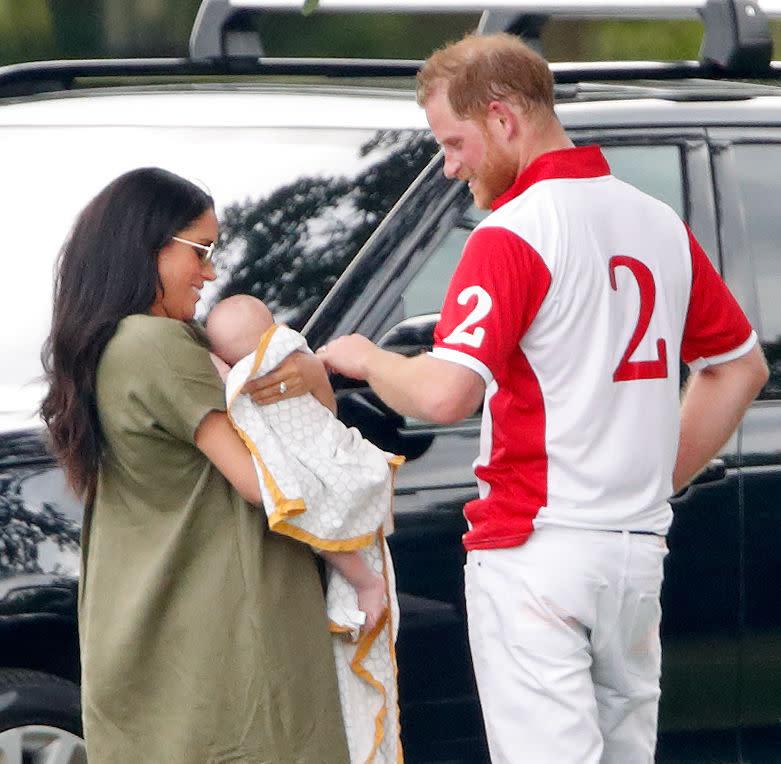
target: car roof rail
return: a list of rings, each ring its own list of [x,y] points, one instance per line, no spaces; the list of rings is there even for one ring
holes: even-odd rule
[[[252,17],[275,11],[293,11],[327,13],[342,12],[407,13],[481,13],[478,31],[484,33],[507,30],[530,38],[533,45],[546,19],[553,17],[592,19],[668,19],[701,18],[705,31],[700,57],[704,65],[727,70],[736,74],[756,74],[767,72],[772,56],[772,39],[767,18],[781,18],[781,0],[482,0],[267,0],[202,0],[190,36],[190,58],[195,61],[226,59],[257,59],[263,55],[263,45],[256,27],[252,23]]]
[[[252,13],[261,10],[256,7],[244,7],[252,4],[234,3],[229,0],[203,0],[199,6],[190,36],[189,45],[190,59],[201,61],[228,58],[260,58],[264,53],[260,36],[248,23]]]
[[[573,83],[585,77],[607,80],[672,79],[701,76],[723,79],[738,75],[777,80],[781,74],[781,63],[770,61],[772,50],[767,18],[781,18],[781,0],[720,0],[523,0],[427,0],[318,0],[317,11],[469,12],[482,10],[477,33],[505,30],[533,36],[547,18],[558,16],[570,18],[615,18],[620,7],[625,18],[702,18],[706,26],[700,61],[667,62],[657,61],[570,62],[551,65],[557,83]],[[278,58],[257,56],[262,47],[255,31],[251,31],[248,15],[265,11],[303,9],[304,0],[202,0],[191,37],[190,58],[100,59],[25,62],[0,67],[0,98],[17,97],[108,84],[115,79],[219,75],[297,75],[356,78],[414,77],[422,61],[401,59],[317,58]]]
[[[267,57],[243,61],[230,59],[215,61],[194,61],[188,58],[134,59],[101,59],[37,61],[0,66],[0,98],[21,97],[88,87],[106,86],[117,80],[137,78],[141,81],[159,78],[249,75],[268,76],[320,76],[328,78],[365,78],[414,77],[423,61],[411,59],[354,59],[297,57],[283,58]]]
[[[702,61],[726,70],[748,75],[765,73],[768,69],[772,60],[773,44],[767,14],[752,0],[708,0],[700,11],[705,29],[700,55]]]

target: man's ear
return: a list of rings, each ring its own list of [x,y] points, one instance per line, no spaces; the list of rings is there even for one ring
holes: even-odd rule
[[[511,141],[517,136],[520,130],[519,118],[515,110],[505,102],[501,100],[493,100],[488,107],[488,122],[503,136],[506,141]]]

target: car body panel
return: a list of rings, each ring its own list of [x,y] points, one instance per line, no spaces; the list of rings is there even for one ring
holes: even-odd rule
[[[207,86],[149,87],[126,88],[118,92],[114,89],[80,90],[63,97],[40,96],[33,100],[20,100],[0,107],[0,125],[100,127],[109,126],[227,128],[236,127],[330,127],[347,129],[427,127],[424,113],[417,105],[412,91],[330,86],[314,88],[293,85],[255,86],[248,84],[242,85]]]

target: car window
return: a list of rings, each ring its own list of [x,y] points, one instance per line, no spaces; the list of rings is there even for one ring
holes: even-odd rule
[[[742,199],[747,231],[751,245],[751,256],[754,268],[760,316],[758,331],[772,374],[761,395],[764,399],[781,399],[781,301],[777,298],[781,292],[781,258],[779,254],[779,242],[781,238],[781,225],[778,206],[778,180],[781,175],[781,144],[734,144],[733,148],[738,185]]]
[[[202,317],[218,296],[247,291],[266,301],[277,319],[299,329],[384,215],[435,153],[436,147],[427,130],[407,129],[394,130],[260,127],[41,127],[25,125],[0,127],[0,145],[14,146],[14,151],[4,155],[0,199],[4,225],[4,257],[15,265],[0,283],[0,340],[8,362],[0,365],[0,390],[6,410],[33,410],[41,396],[39,351],[50,322],[54,260],[77,214],[108,181],[131,168],[156,164],[204,185],[214,197],[222,229],[215,261],[219,279],[204,289],[198,315]],[[26,424],[0,412],[0,429]]]
[[[684,191],[680,149],[677,145],[623,146],[603,146],[603,152],[614,175],[666,203],[675,210],[680,217],[684,218]]]
[[[604,146],[603,151],[614,175],[669,204],[683,218],[684,192],[680,149],[674,145],[640,146],[634,145]],[[469,205],[458,224],[445,235],[439,247],[419,270],[404,290],[401,297],[403,318],[439,312],[444,298],[449,280],[457,264],[469,233],[489,213]]]
[[[425,263],[403,291],[401,298],[404,318],[439,312],[452,274],[460,258],[468,236],[478,223],[490,213],[470,204],[456,226],[448,231],[440,245]]]
[[[220,242],[223,255],[214,297],[222,297],[237,293],[251,293],[263,299],[273,311],[276,320],[300,329],[381,220],[436,152],[436,143],[426,130],[383,130],[370,133],[362,131],[286,131],[284,145],[272,146],[269,150],[285,156],[300,148],[291,144],[301,139],[301,150],[328,156],[329,169],[319,169],[317,164],[324,160],[311,157],[304,172],[285,179],[268,192],[243,199],[238,197],[222,210]],[[340,159],[330,156],[335,143]]]

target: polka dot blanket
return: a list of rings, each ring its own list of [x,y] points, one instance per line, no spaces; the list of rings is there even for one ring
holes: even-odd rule
[[[403,458],[383,451],[364,439],[356,428],[348,428],[310,393],[261,407],[240,391],[246,381],[273,370],[290,352],[311,352],[301,334],[276,323],[263,335],[256,351],[235,364],[225,384],[230,419],[252,453],[270,529],[310,544],[315,550],[358,551],[370,567],[385,577],[388,607],[372,631],[361,631],[365,616],[359,609],[354,588],[334,567],[327,565],[326,605],[330,620],[341,703],[352,764],[396,764],[402,760],[399,730],[395,641],[398,625],[398,609],[392,563],[384,536],[392,530],[393,477]]]

